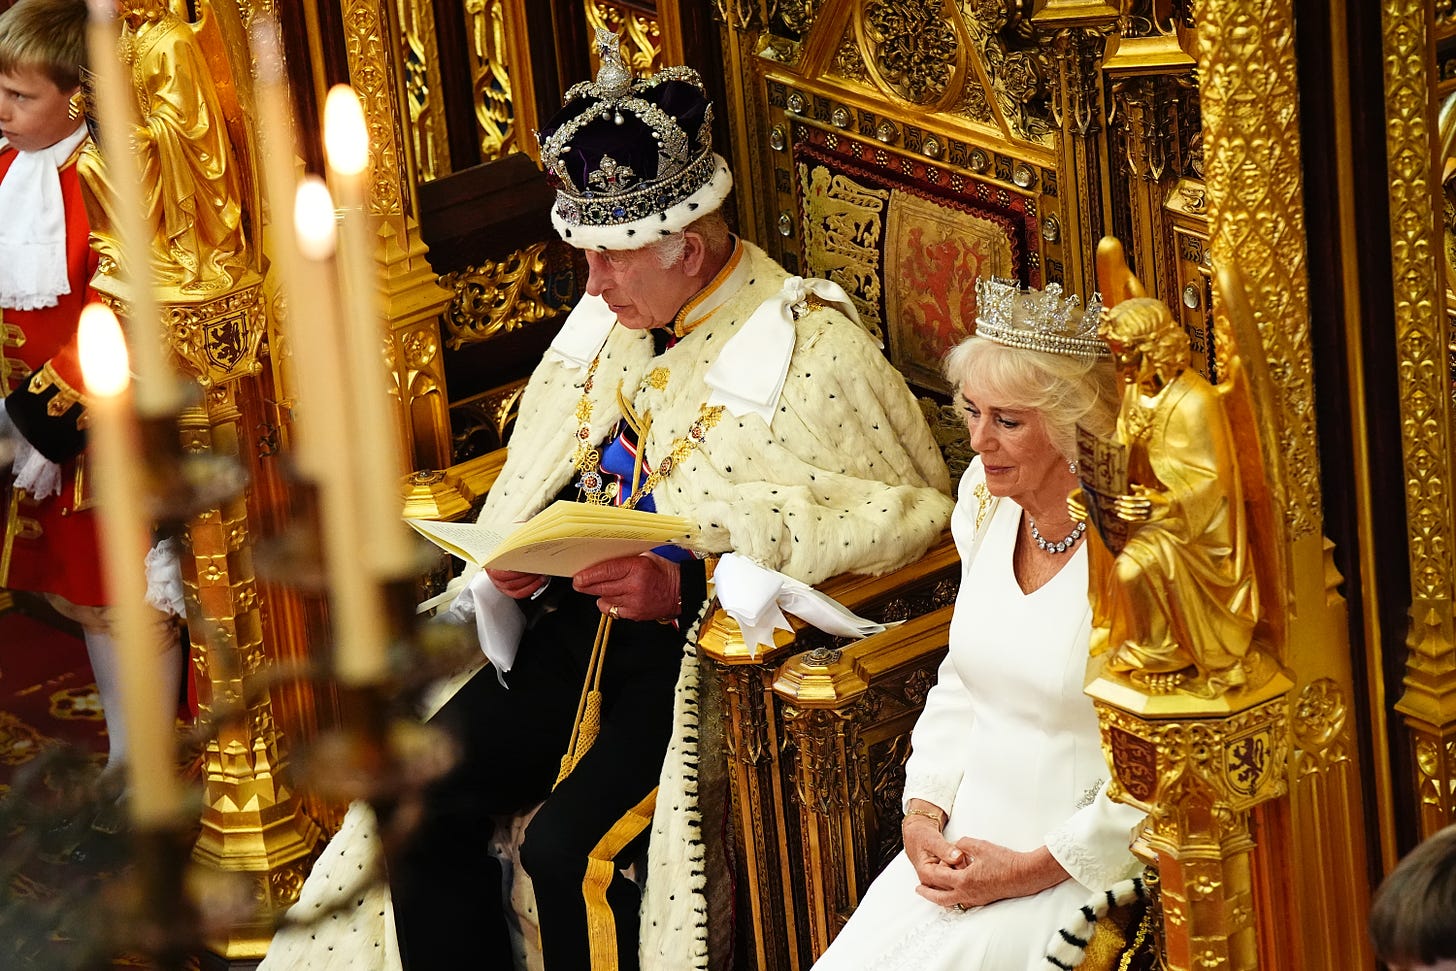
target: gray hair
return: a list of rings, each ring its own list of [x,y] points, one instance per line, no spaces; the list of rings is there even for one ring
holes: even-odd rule
[[[721,211],[715,210],[696,219],[682,230],[663,237],[650,245],[656,256],[660,266],[665,269],[672,267],[682,260],[686,244],[686,233],[694,233],[702,239],[705,249],[709,254],[718,255],[725,254],[730,245],[730,232]]]
[[[1016,407],[1036,411],[1042,419],[1049,441],[1063,458],[1076,459],[1076,428],[1080,424],[1101,438],[1113,433],[1119,402],[1116,374],[1112,362],[1012,347],[973,335],[953,348],[945,359],[944,373],[957,393],[969,387],[974,394],[994,396]]]

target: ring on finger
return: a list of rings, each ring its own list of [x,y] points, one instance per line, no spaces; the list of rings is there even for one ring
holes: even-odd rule
[[[607,612],[608,616],[614,619],[619,618],[619,604],[613,604]]]
[[[965,905],[961,903],[957,903],[952,906],[954,910],[959,913],[965,913],[967,909]]]

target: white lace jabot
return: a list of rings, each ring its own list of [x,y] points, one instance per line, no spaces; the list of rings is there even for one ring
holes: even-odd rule
[[[72,134],[48,148],[35,152],[19,152],[0,184],[0,211],[7,215],[0,223],[0,251],[6,255],[0,262],[0,307],[19,310],[34,310],[57,305],[59,296],[71,293],[66,262],[66,215],[58,171],[86,137],[87,129],[83,121]]]

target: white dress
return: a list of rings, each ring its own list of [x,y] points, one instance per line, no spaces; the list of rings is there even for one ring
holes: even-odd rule
[[[1093,704],[1083,692],[1090,630],[1085,546],[1080,546],[1054,578],[1031,594],[1022,593],[1012,570],[1012,555],[1023,509],[1011,500],[981,500],[974,494],[985,475],[978,458],[964,477],[951,525],[962,560],[962,581],[950,633],[949,652],[913,733],[904,799],[923,798],[949,811],[946,839],[979,838],[1023,852],[1045,845],[1073,878],[1033,896],[1005,900],[961,913],[930,902],[914,892],[919,882],[909,858],[901,852],[872,884],[849,922],[815,966],[816,971],[915,969],[1010,971],[1046,968],[1046,944],[1092,895],[1135,873],[1139,865],[1127,848],[1142,812],[1110,801],[1101,789],[1108,776]]]

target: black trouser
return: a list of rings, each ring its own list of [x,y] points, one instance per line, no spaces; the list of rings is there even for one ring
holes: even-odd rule
[[[516,812],[546,800],[527,830],[520,858],[534,885],[547,971],[590,968],[583,883],[589,856],[606,834],[656,787],[671,731],[673,693],[682,655],[682,635],[672,626],[617,620],[613,626],[602,675],[603,706],[600,736],[566,781],[552,790],[572,728],[600,615],[595,599],[573,592],[562,579],[531,609],[543,611],[526,633],[504,689],[490,666],[478,673],[433,719],[455,734],[463,751],[460,764],[427,793],[425,817],[414,839],[392,864],[391,879],[402,955],[410,971],[433,971],[455,967],[510,968],[510,958],[501,902],[499,865],[487,852],[492,815]],[[606,897],[615,926],[620,968],[637,968],[638,889],[613,869]],[[646,831],[614,855],[625,864],[645,847]]]

